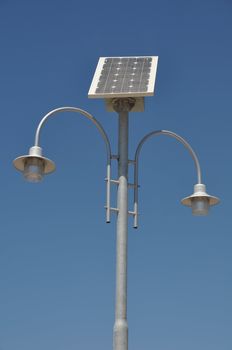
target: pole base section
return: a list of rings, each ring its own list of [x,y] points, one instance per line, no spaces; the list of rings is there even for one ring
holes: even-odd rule
[[[128,350],[128,325],[126,320],[117,320],[115,323],[114,327],[113,342],[113,350]]]

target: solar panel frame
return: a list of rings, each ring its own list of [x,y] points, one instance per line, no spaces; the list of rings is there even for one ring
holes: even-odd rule
[[[106,99],[120,97],[118,98],[129,97],[138,97],[153,96],[154,94],[155,81],[158,61],[158,56],[129,56],[127,57],[100,57],[97,66],[90,88],[88,94],[88,98],[102,98]],[[125,81],[129,84],[129,80],[127,81],[125,77],[125,73],[132,71],[133,67],[133,60],[137,60],[136,61],[139,66],[140,62],[144,65],[146,62],[150,62],[149,72],[147,72],[143,69],[139,71],[144,75],[140,80],[136,82],[137,85],[133,88],[129,88],[125,86],[123,91],[123,85]],[[109,71],[103,66],[107,64],[107,60],[111,60],[112,64],[118,64],[123,58],[124,62],[127,58],[127,65],[125,69],[121,74],[122,81],[120,80],[121,83],[119,91],[116,91],[116,87],[112,89],[112,85],[113,71],[118,67],[110,67]],[[107,74],[111,74],[110,81],[109,76],[104,80],[100,78],[107,76]],[[103,91],[97,92],[97,90],[113,90],[111,92],[107,91]],[[140,89],[138,92],[138,86],[139,85]],[[143,88],[140,87],[143,83]],[[105,85],[103,89],[102,84]],[[108,81],[111,82],[107,85]]]

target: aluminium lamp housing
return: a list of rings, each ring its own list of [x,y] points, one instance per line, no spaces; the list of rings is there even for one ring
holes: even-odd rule
[[[192,208],[192,214],[196,216],[204,216],[208,214],[209,208],[209,207],[217,204],[220,202],[219,198],[209,195],[206,191],[206,186],[203,184],[201,184],[197,183],[199,184],[194,185],[194,193],[191,195],[181,200],[181,203],[184,205]]]
[[[21,156],[15,159],[13,163],[14,163],[15,168],[23,173],[27,181],[32,182],[38,182],[42,180],[43,176],[52,172],[55,170],[55,163],[49,159],[45,157],[42,156],[42,148],[38,146],[34,146],[29,149],[29,154],[27,155]]]

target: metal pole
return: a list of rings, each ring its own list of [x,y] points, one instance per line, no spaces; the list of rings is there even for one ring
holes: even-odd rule
[[[128,350],[128,335],[127,312],[127,251],[128,229],[128,112],[132,107],[134,102],[129,99],[119,99],[115,101],[114,109],[119,113],[119,125],[118,148],[118,179],[117,206],[118,210],[116,240],[117,240],[116,247],[116,293],[115,316],[115,321],[113,335],[113,350]]]
[[[119,183],[118,187],[117,200],[118,213],[117,220],[117,231],[116,261],[116,298],[115,313],[114,336],[114,350],[128,350],[128,336],[127,313],[127,247],[128,225],[128,112],[119,112],[119,126],[118,153],[119,157],[118,164],[118,179]]]

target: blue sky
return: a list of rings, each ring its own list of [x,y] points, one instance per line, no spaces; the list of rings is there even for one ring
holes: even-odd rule
[[[128,303],[129,349],[190,350],[230,350],[232,346],[231,332],[232,320],[231,244],[232,147],[231,98],[232,72],[231,64],[232,4],[229,0],[185,1],[181,0],[119,1],[78,2],[69,0],[13,1],[0,0],[0,78],[1,114],[0,161],[1,165],[0,276],[1,283],[0,302],[0,350],[39,350],[110,349],[112,345],[112,330],[114,319],[115,258],[115,216],[111,224],[105,225],[105,152],[104,143],[91,123],[77,115],[64,113],[49,121],[42,132],[41,143],[45,155],[56,162],[57,171],[36,185],[27,183],[13,168],[12,159],[26,153],[33,142],[35,129],[42,116],[53,108],[69,105],[86,109],[100,121],[110,138],[113,152],[117,153],[117,114],[105,112],[103,100],[88,100],[87,94],[99,56],[120,56],[159,55],[155,97],[146,98],[145,113],[133,113],[130,117],[130,158],[132,158],[137,144],[146,133],[161,128],[174,131],[186,138],[198,154],[208,192],[221,198],[220,206],[213,208],[208,217],[192,217],[189,209],[180,205],[180,199],[192,193],[196,178],[193,162],[184,148],[174,140],[162,137],[148,141],[141,152],[140,173],[140,228],[133,231],[131,219],[129,230]]]

